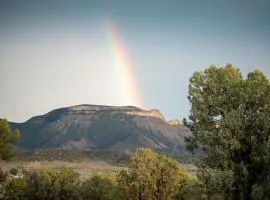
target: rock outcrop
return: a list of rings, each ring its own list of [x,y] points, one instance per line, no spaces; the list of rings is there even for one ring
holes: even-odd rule
[[[183,122],[177,119],[172,119],[174,120],[169,120],[168,123],[169,124],[172,126],[179,126],[183,125]]]
[[[147,117],[151,117],[160,119],[165,120],[164,116],[162,115],[160,111],[156,109],[153,109],[148,111],[141,110],[143,111],[126,111],[125,113],[128,115],[138,116]]]

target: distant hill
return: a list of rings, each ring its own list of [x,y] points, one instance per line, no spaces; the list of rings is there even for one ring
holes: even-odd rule
[[[191,134],[179,121],[173,120],[168,123],[157,109],[147,111],[136,107],[121,107],[90,105],[79,105],[75,106],[57,109],[50,112],[44,115],[36,116],[23,123],[14,123],[10,122],[12,128],[18,128],[22,136],[19,144],[22,148],[30,150],[37,149],[50,149],[73,150],[124,150],[128,152],[138,147],[145,147],[153,149],[160,152],[169,153],[186,154],[184,137]]]

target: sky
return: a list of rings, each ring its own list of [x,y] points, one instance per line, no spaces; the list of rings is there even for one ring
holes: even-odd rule
[[[188,91],[188,80],[196,70],[202,70],[211,65],[223,66],[228,62],[239,68],[244,75],[255,69],[262,70],[270,79],[270,0],[194,0],[190,1],[174,0],[66,0],[0,0],[0,89],[1,93],[0,108],[0,118],[6,118],[10,121],[23,122],[34,116],[44,114],[54,109],[69,106],[81,104],[90,104],[124,106],[129,105],[137,106],[146,109],[159,109],[167,119],[181,119],[188,116],[190,105],[187,99]]]

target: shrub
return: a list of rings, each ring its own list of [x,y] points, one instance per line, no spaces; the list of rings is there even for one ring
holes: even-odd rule
[[[16,168],[11,168],[9,171],[9,173],[15,176],[18,174],[18,169]]]

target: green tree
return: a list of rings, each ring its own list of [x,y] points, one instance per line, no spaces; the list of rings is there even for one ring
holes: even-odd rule
[[[27,188],[25,192],[27,199],[31,200],[73,200],[80,199],[79,193],[80,183],[79,174],[75,172],[70,168],[64,167],[60,167],[62,168],[56,170],[48,169],[34,169],[24,172],[24,180]]]
[[[9,173],[15,176],[18,174],[18,169],[16,168],[10,168],[9,171]]]
[[[154,199],[154,195],[156,179],[156,170],[157,154],[152,151],[149,149],[145,149],[141,148],[136,150],[135,154],[131,157],[128,170],[120,172],[120,177],[119,182],[123,185],[125,194],[129,200],[130,199],[137,200]]]
[[[231,189],[224,187],[222,192],[217,189],[216,192],[227,194],[226,199],[243,199],[247,200],[254,199],[269,199],[269,180],[270,170],[269,166],[270,162],[270,82],[263,73],[257,70],[249,73],[244,80],[240,71],[229,64],[224,67],[219,67],[212,66],[200,72],[195,72],[190,79],[189,88],[189,100],[191,104],[191,109],[190,120],[192,121],[193,133],[193,137],[187,139],[187,145],[191,150],[198,147],[204,151],[204,158],[200,168],[216,170],[216,173],[227,174],[223,176],[218,176],[226,178],[228,174],[232,174],[232,185]]]
[[[26,184],[23,178],[15,178],[8,182],[5,188],[5,195],[4,199],[11,200],[27,200],[26,195],[26,191],[27,189]]]
[[[79,174],[75,172],[70,168],[66,167],[61,167],[58,173],[57,174],[58,178],[57,179],[57,183],[58,183],[60,188],[59,193],[60,200],[72,200],[79,199],[79,189],[80,185]]]
[[[38,179],[35,181],[38,181],[39,188],[37,192],[36,191],[37,195],[38,193],[39,199],[47,199],[49,200],[58,199],[59,193],[59,188],[57,184],[58,175],[57,171],[48,168],[40,171],[38,175]],[[28,195],[31,196],[31,195],[32,194]]]
[[[118,185],[111,180],[108,175],[104,176],[106,177],[99,175],[96,174],[89,179],[83,182],[80,189],[81,198],[83,199],[100,200],[113,200],[120,199],[119,194]]]
[[[39,175],[40,171],[37,167],[36,169],[26,170],[25,169],[23,174],[24,176],[24,180],[27,187],[27,190],[25,191],[26,195],[29,200],[36,199],[38,199],[40,190],[41,190],[40,184],[40,180]]]
[[[148,149],[141,148],[136,150],[135,154],[131,158],[128,170],[124,170],[120,172],[119,177],[119,183],[122,188],[125,195],[126,199],[137,200],[146,200],[150,199],[161,200],[169,200],[174,196],[179,193],[179,189],[191,179],[187,172],[181,168],[179,163],[171,158],[164,156],[159,155]]]
[[[186,182],[189,177],[190,176],[185,176],[187,175],[186,171],[180,169],[180,166],[178,162],[169,157],[165,156],[158,156],[157,158],[156,169],[157,171],[156,178],[155,190],[156,188],[155,195],[154,195],[156,200],[169,200],[177,191],[178,193],[179,186],[180,186]]]
[[[14,150],[12,146],[12,144],[14,144],[18,143],[20,136],[20,134],[18,130],[16,130],[12,132],[6,119],[0,119],[0,160],[7,160],[11,158],[14,154]]]

